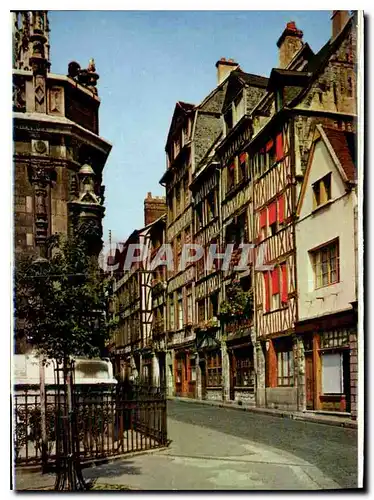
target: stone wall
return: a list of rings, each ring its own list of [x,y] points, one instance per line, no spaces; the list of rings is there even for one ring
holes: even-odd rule
[[[266,404],[267,408],[275,409],[279,409],[293,411],[297,411],[298,392],[297,387],[275,387],[271,388],[266,388]]]
[[[222,388],[213,389],[211,388],[207,388],[206,391],[205,399],[207,400],[214,401],[222,401]]]
[[[234,400],[237,402],[241,402],[245,405],[251,406],[255,406],[256,404],[256,400],[255,393],[253,389],[240,388],[237,389],[235,389],[234,394]]]

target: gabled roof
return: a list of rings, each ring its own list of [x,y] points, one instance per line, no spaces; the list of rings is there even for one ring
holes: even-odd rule
[[[309,154],[307,166],[297,206],[297,215],[299,215],[303,202],[313,161],[315,148],[316,144],[319,140],[323,141],[343,181],[348,185],[354,184],[356,180],[356,170],[355,151],[356,137],[355,133],[332,128],[320,125],[317,125],[314,132],[312,143]]]
[[[175,106],[167,138],[165,148],[168,145],[171,137],[177,124],[179,117],[181,117],[185,116],[193,111],[195,107],[195,105],[181,101],[178,101]]]
[[[244,84],[254,86],[265,88],[266,88],[268,82],[268,78],[258,75],[247,73],[243,71],[240,68],[235,70],[229,75],[231,76],[239,78]]]
[[[322,126],[320,126],[319,129],[323,138],[328,140],[344,173],[344,176],[343,180],[351,182],[355,182],[356,178],[356,135],[355,133]]]

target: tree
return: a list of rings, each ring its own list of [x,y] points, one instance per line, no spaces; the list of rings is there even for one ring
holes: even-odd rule
[[[44,358],[56,360],[63,367],[61,380],[63,384],[62,389],[58,385],[58,395],[56,401],[60,401],[60,391],[63,390],[63,413],[61,417],[62,425],[58,427],[62,435],[58,436],[63,447],[55,489],[87,489],[79,465],[79,451],[75,451],[77,434],[75,427],[71,388],[72,358],[80,356],[89,357],[101,356],[112,327],[107,319],[107,310],[110,283],[105,277],[98,265],[97,258],[91,255],[86,242],[78,237],[64,238],[56,235],[48,240],[50,259],[38,259],[34,262],[29,257],[17,259],[15,269],[15,300],[16,334],[21,331],[27,342]],[[57,419],[60,419],[60,410],[56,408]]]
[[[89,255],[86,243],[78,238],[63,239],[60,235],[49,239],[49,249],[52,255],[48,261],[33,261],[29,258],[19,259],[15,267],[15,314],[21,330],[27,341],[40,354],[49,359],[55,359],[60,362],[71,357],[84,356],[91,357],[98,356],[102,353],[110,332],[110,322],[106,320],[109,283],[98,266],[96,258]]]

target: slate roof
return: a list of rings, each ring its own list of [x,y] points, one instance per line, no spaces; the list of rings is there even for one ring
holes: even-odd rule
[[[265,88],[267,86],[269,78],[253,74],[247,73],[239,69],[231,72],[231,75],[237,76],[239,78],[246,84],[254,86],[261,87]]]
[[[356,137],[355,133],[341,130],[324,126],[323,129],[348,179],[350,181],[354,182],[356,179]]]

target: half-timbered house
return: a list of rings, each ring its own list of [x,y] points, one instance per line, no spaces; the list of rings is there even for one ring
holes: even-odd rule
[[[249,253],[240,246],[244,244],[253,244],[252,223],[252,178],[247,154],[243,148],[253,134],[249,114],[266,91],[268,79],[260,76],[246,73],[239,68],[231,72],[222,111],[223,119],[223,137],[216,149],[220,165],[220,210],[221,228],[219,245],[225,252],[232,244],[233,251],[231,260],[227,269],[221,268],[222,291],[220,309],[220,319],[223,331],[222,348],[223,384],[223,399],[239,401],[249,404],[254,404],[255,384],[255,367],[252,342],[256,339],[253,327],[252,290],[252,266],[251,259],[253,252]],[[241,262],[242,254],[247,255],[245,262]],[[243,269],[237,270],[239,263]],[[243,300],[249,302],[244,305]]]
[[[280,68],[272,70],[266,95],[262,98],[251,114],[254,132],[246,148],[251,160],[252,175],[254,180],[254,227],[258,256],[264,255],[268,269],[255,265],[255,324],[257,336],[257,405],[293,409],[301,408],[300,374],[304,371],[303,345],[295,336],[295,323],[298,319],[295,223],[296,205],[305,171],[307,157],[313,137],[313,128],[317,123],[349,131],[355,127],[356,100],[354,67],[355,55],[355,16],[334,13],[332,20],[332,37],[315,56],[303,47],[301,31],[297,29],[294,23],[289,23],[278,42],[280,57]]]

